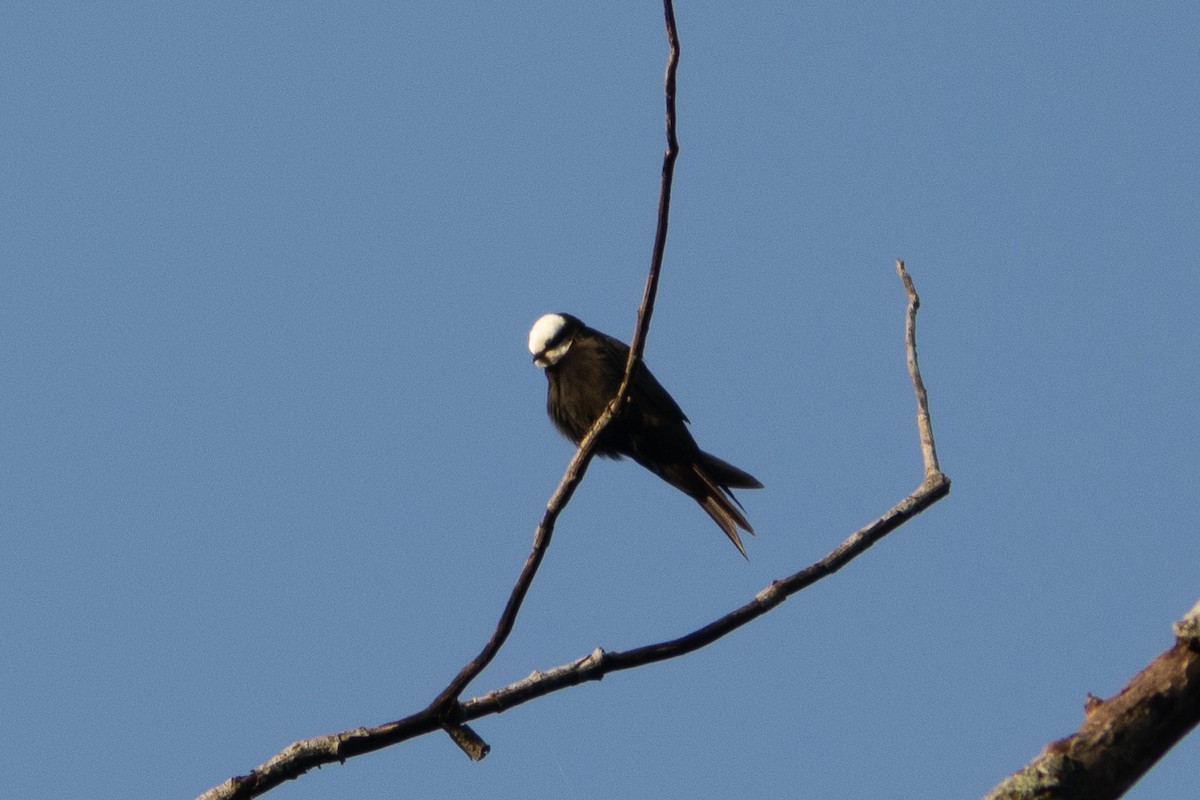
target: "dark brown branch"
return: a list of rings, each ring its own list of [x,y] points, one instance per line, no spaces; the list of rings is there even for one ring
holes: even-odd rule
[[[477,656],[467,663],[423,711],[395,723],[297,742],[246,777],[235,778],[201,795],[201,799],[256,797],[284,781],[297,777],[313,767],[385,747],[441,727],[469,757],[481,761],[491,748],[463,722],[468,719],[458,699],[464,689],[487,667],[510,635],[523,602],[552,539],[556,521],[586,473],[600,435],[618,413],[628,392],[631,376],[643,354],[665,252],[674,166],[679,151],[676,133],[676,75],[680,52],[672,0],[663,0],[669,53],[664,82],[667,146],[664,154],[656,230],[651,263],[623,378],[615,397],[579,444],[549,502],[534,537],[534,543],[492,635]]]
[[[656,230],[651,263],[623,378],[616,395],[582,440],[550,500],[535,534],[533,547],[520,574],[494,632],[480,653],[460,671],[444,690],[432,701],[427,711],[438,715],[447,731],[470,757],[481,760],[490,748],[473,734],[456,729],[460,714],[458,699],[462,692],[490,663],[510,634],[521,606],[551,541],[558,516],[570,500],[588,468],[599,436],[616,415],[627,395],[632,374],[643,353],[657,290],[665,249],[669,218],[670,196],[678,144],[676,137],[676,74],[680,51],[672,2],[665,0],[664,4],[669,53],[664,83],[667,147],[664,154]]]
[[[1112,800],[1120,797],[1200,721],[1200,601],[1174,627],[1177,642],[1148,665],[1115,696],[1103,701],[1088,695],[1083,724],[1075,734],[1047,745],[1038,757],[998,785],[984,800]]]
[[[424,710],[402,720],[372,729],[359,729],[297,742],[246,776],[235,778],[201,795],[201,800],[224,798],[248,798],[258,796],[284,781],[293,779],[311,768],[387,746],[441,727],[468,756],[477,761],[486,756],[490,747],[464,723],[468,719],[458,699],[464,689],[487,667],[510,635],[523,602],[552,539],[556,521],[581,482],[592,459],[598,437],[617,414],[626,397],[633,372],[643,353],[659,281],[668,228],[671,186],[678,147],[676,132],[676,74],[680,51],[672,0],[663,0],[669,53],[664,82],[667,145],[664,155],[656,231],[650,268],[623,379],[614,398],[581,441],[550,499],[534,538],[534,543],[494,631],[480,653],[465,666]]]
[[[606,653],[598,649],[588,657],[548,670],[464,703],[464,711],[468,719],[503,710],[538,696],[589,680],[598,680],[608,673],[628,669],[690,653],[707,645],[766,613],[797,592],[840,569],[888,534],[949,493],[950,481],[940,470],[937,462],[927,397],[917,361],[915,325],[919,298],[902,261],[897,260],[897,270],[904,284],[909,300],[906,318],[906,343],[907,363],[918,405],[917,421],[924,462],[924,479],[918,488],[877,520],[854,533],[823,558],[806,568],[764,588],[750,602],[695,631],[676,639],[627,651]]]
[[[470,731],[463,723],[505,710],[553,692],[588,681],[599,680],[606,674],[688,654],[765,614],[793,594],[840,569],[892,531],[949,493],[950,481],[937,466],[927,400],[916,357],[915,322],[919,299],[901,261],[896,266],[908,294],[906,337],[907,363],[917,399],[917,420],[924,461],[925,478],[919,487],[884,515],[853,534],[823,558],[805,569],[765,587],[749,602],[700,629],[673,640],[620,652],[606,653],[598,648],[586,657],[549,669],[456,705],[455,729]],[[255,797],[316,767],[371,752],[445,727],[437,706],[432,706],[403,719],[373,728],[358,728],[294,743],[246,776],[234,778],[200,796],[199,800],[220,800]]]
[[[662,263],[665,251],[674,168],[679,149],[676,133],[676,75],[680,52],[680,47],[671,0],[665,0],[664,7],[669,53],[664,80],[667,146],[664,153],[655,239],[653,247],[651,263],[626,366],[625,376],[617,394],[618,398],[624,397],[636,362],[642,358],[647,333],[654,306]]]

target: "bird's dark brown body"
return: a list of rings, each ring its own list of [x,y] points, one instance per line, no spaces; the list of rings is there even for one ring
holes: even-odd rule
[[[712,517],[744,556],[745,552],[737,528],[754,533],[729,489],[734,488],[761,488],[761,483],[751,475],[700,449],[688,428],[686,415],[644,364],[639,364],[630,386],[630,400],[604,432],[597,446],[597,455],[613,458],[629,457],[693,498]],[[553,424],[572,441],[578,443],[615,395],[623,376],[630,348],[622,342],[589,327],[568,314],[555,314],[542,317],[530,332],[530,349],[539,365],[545,368],[548,384],[547,409]]]

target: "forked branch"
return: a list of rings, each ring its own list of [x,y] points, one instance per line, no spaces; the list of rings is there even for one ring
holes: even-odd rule
[[[840,569],[895,529],[948,494],[951,480],[941,472],[936,459],[930,414],[916,355],[915,322],[919,299],[902,262],[897,261],[897,269],[907,292],[906,339],[907,363],[917,400],[917,425],[924,461],[924,478],[918,488],[877,519],[849,536],[826,556],[806,568],[766,586],[747,603],[699,629],[674,639],[623,651],[606,652],[599,648],[582,658],[542,671],[536,671],[526,678],[460,703],[455,699],[456,719],[449,726],[435,704],[406,718],[371,728],[359,728],[296,742],[247,775],[234,778],[202,795],[199,800],[219,800],[254,797],[317,766],[339,762],[444,728],[469,731],[464,723],[499,712],[562,689],[602,678],[607,674],[677,657],[703,647],[770,611],[790,596]]]
[[[297,742],[246,776],[236,777],[200,796],[200,800],[254,797],[317,766],[381,748],[440,727],[475,761],[486,757],[490,747],[464,723],[469,719],[459,701],[460,694],[491,662],[511,633],[523,602],[552,539],[556,521],[581,482],[592,459],[599,436],[615,417],[628,394],[630,379],[644,351],[665,250],[674,166],[679,149],[676,134],[676,75],[680,50],[672,0],[663,0],[669,53],[664,82],[667,145],[664,155],[656,231],[651,262],[623,379],[613,400],[584,436],[551,498],[534,537],[534,543],[492,635],[477,656],[467,663],[423,711],[397,722],[371,729],[361,729]]]
[[[605,652],[600,649],[581,659],[534,674],[523,680],[463,703],[464,718],[471,719],[490,713],[497,713],[518,704],[571,685],[602,678],[606,674],[684,655],[707,645],[766,613],[794,594],[840,569],[888,534],[948,494],[951,480],[941,472],[937,461],[927,396],[917,361],[915,327],[919,298],[902,261],[897,260],[897,270],[904,284],[909,299],[906,320],[906,339],[907,362],[917,401],[917,424],[924,462],[924,477],[917,489],[876,520],[854,533],[823,558],[802,570],[770,584],[759,592],[747,603],[699,629],[675,639],[625,651]]]
[[[919,488],[878,519],[856,532],[821,560],[760,590],[750,602],[705,626],[676,639],[620,652],[606,653],[599,648],[589,655],[464,702],[459,700],[463,691],[490,663],[507,638],[551,540],[558,517],[582,479],[593,456],[598,436],[619,412],[637,362],[642,359],[665,249],[674,163],[678,152],[675,128],[675,75],[680,52],[672,1],[663,0],[670,51],[665,78],[667,147],[664,154],[657,227],[651,264],[624,375],[616,396],[583,439],[550,500],[535,534],[533,546],[493,634],[478,655],[463,668],[425,709],[397,721],[369,728],[362,727],[296,742],[247,774],[233,778],[201,795],[199,800],[227,800],[256,797],[321,765],[336,763],[443,728],[471,758],[481,759],[489,748],[465,723],[578,683],[601,678],[605,674],[684,655],[706,645],[769,611],[793,594],[841,568],[880,539],[947,494],[951,483],[938,467],[927,401],[916,358],[915,322],[919,299],[901,261],[896,264],[909,298],[905,340],[908,364],[917,398],[917,421],[926,474]]]

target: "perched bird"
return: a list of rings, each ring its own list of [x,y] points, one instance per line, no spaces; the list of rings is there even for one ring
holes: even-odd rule
[[[697,501],[721,528],[745,558],[746,554],[737,529],[754,534],[730,488],[762,488],[762,484],[749,474],[700,449],[686,425],[690,420],[644,364],[639,363],[630,383],[629,403],[605,430],[597,444],[596,455],[618,459],[627,456]],[[536,365],[544,368],[548,383],[547,410],[553,424],[577,445],[617,393],[625,370],[630,347],[616,339],[589,327],[573,315],[552,312],[539,318],[530,330],[528,346]]]

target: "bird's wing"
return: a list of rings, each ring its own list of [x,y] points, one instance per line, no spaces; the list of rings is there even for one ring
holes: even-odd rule
[[[652,415],[660,415],[665,418],[691,422],[674,399],[658,381],[643,361],[638,365],[642,378],[632,382],[630,391],[636,405]],[[629,347],[613,337],[602,334],[602,338],[606,345],[607,355],[617,363],[619,373],[623,374],[629,353]]]

